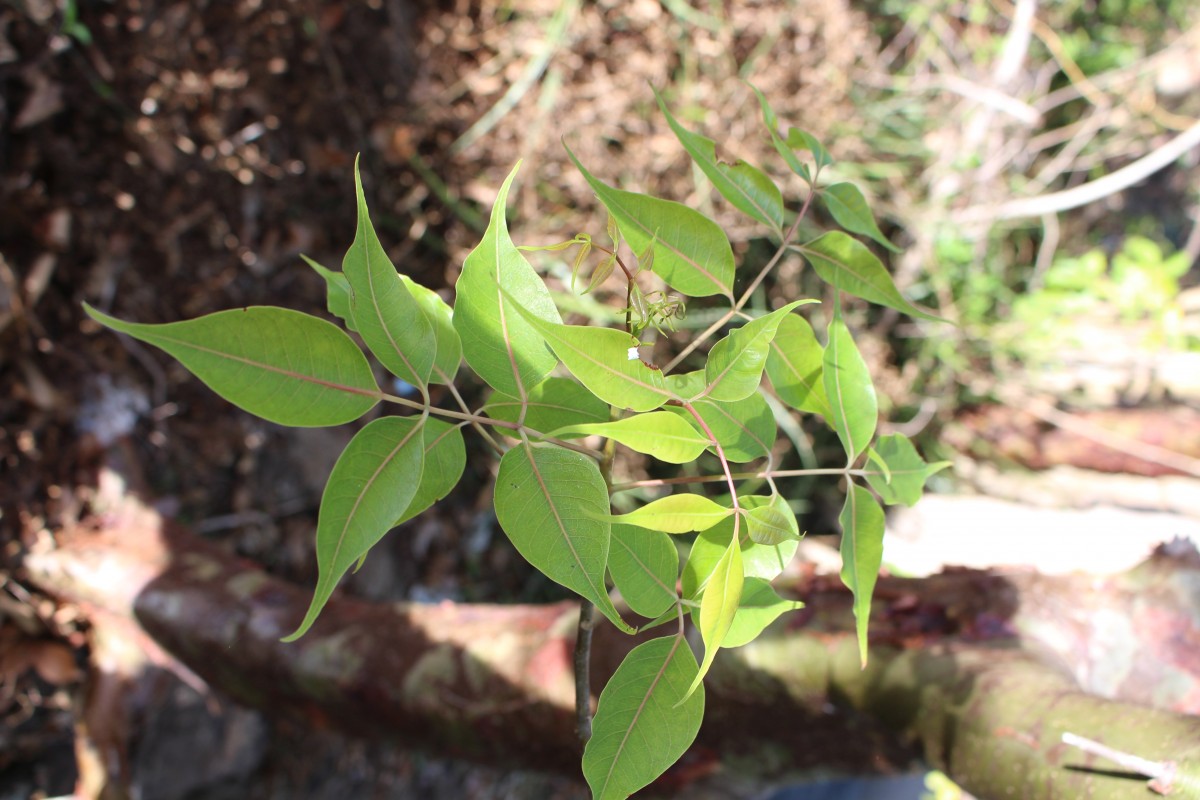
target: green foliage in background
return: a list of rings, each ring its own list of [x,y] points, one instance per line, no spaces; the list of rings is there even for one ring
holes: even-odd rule
[[[416,389],[414,400],[380,390],[358,344],[340,326],[280,307],[233,310],[159,326],[121,321],[87,306],[94,320],[167,351],[227,400],[270,421],[297,426],[337,425],[358,419],[384,402],[400,413],[378,417],[358,430],[333,468],[322,499],[316,537],[319,577],[310,608],[286,641],[298,639],[314,624],[338,583],[390,529],[446,496],[460,479],[465,462],[463,428],[472,427],[500,459],[494,494],[497,520],[521,555],[546,576],[579,594],[624,633],[674,622],[672,631],[634,648],[602,692],[582,768],[596,798],[625,798],[654,780],[690,747],[703,717],[705,675],[720,649],[745,645],[798,603],[778,596],[770,584],[795,553],[802,531],[774,479],[806,471],[777,469],[776,428],[763,396],[771,390],[796,413],[821,415],[845,447],[845,466],[830,470],[846,481],[841,577],[852,592],[861,660],[866,664],[868,620],[882,553],[883,504],[916,502],[927,477],[943,465],[927,465],[899,433],[876,439],[877,401],[873,380],[842,312],[843,293],[936,321],[903,298],[877,256],[851,232],[893,250],[875,223],[861,192],[850,183],[822,184],[821,173],[833,160],[821,144],[798,128],[782,133],[765,97],[759,96],[766,132],[785,164],[803,178],[811,190],[798,214],[788,209],[775,182],[753,164],[721,162],[714,142],[687,129],[658,101],[683,147],[729,203],[763,225],[778,244],[775,256],[756,273],[740,273],[729,240],[717,223],[679,203],[609,186],[571,157],[610,215],[604,237],[581,233],[562,243],[521,248],[509,237],[506,203],[517,169],[502,183],[482,240],[462,266],[453,306],[396,271],[372,226],[356,165],[358,226],[340,272],[309,262],[328,284],[328,308],[393,376]],[[624,326],[569,324],[524,251],[578,248],[577,277],[593,251],[602,257],[584,293],[614,274],[622,285]],[[745,311],[746,301],[790,249],[801,254],[834,290],[821,339],[800,312],[816,300],[795,299],[759,316]],[[666,337],[685,312],[687,297],[720,297],[729,308],[704,332],[690,334],[680,355],[663,367],[640,337],[650,326]],[[613,460],[619,446],[671,465],[700,462],[711,474],[613,484]],[[812,201],[822,203],[842,228],[801,243],[793,240]],[[455,386],[462,362],[493,390],[480,407],[470,407]],[[616,515],[612,497],[634,489],[660,491],[661,497]],[[698,660],[684,635],[689,617],[699,632],[704,649]],[[448,385],[453,408],[431,403],[431,384]],[[682,564],[672,536],[696,536]],[[624,616],[609,592],[617,589],[633,613]]]

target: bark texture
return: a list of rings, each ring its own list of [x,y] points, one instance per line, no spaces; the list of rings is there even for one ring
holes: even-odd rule
[[[1160,556],[1128,574],[1101,579],[952,572],[921,580],[881,579],[873,617],[871,663],[860,671],[847,594],[836,579],[815,577],[790,587],[808,606],[752,645],[723,653],[706,682],[707,710],[700,742],[727,754],[770,752],[777,763],[868,771],[899,769],[920,755],[981,798],[1117,798],[1146,796],[1145,779],[1113,771],[1113,765],[1060,744],[1066,730],[1157,762],[1175,762],[1180,772],[1173,786],[1185,798],[1200,761],[1200,718],[1168,708],[1194,712],[1200,707],[1200,567],[1193,552]],[[308,591],[284,583],[131,503],[91,525],[63,532],[25,556],[24,569],[44,590],[108,614],[133,618],[168,652],[215,687],[243,703],[368,736],[396,737],[443,754],[577,772],[580,749],[574,730],[572,651],[578,605],[571,603],[544,606],[376,605],[335,597],[311,632],[295,645],[277,641],[294,628],[309,603]],[[595,632],[594,690],[598,690],[636,641],[603,624]]]

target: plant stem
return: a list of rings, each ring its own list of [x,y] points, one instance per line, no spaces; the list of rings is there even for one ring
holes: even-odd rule
[[[586,743],[591,738],[592,729],[590,679],[590,654],[593,630],[595,622],[595,607],[589,600],[581,599],[573,659],[575,678],[575,694],[576,732],[582,743]]]

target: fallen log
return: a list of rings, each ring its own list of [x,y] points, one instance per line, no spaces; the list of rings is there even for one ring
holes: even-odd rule
[[[1179,771],[1159,788],[1183,788],[1200,761],[1200,717],[1087,692],[1070,672],[1103,677],[1103,688],[1195,712],[1200,705],[1199,563],[1192,552],[1160,554],[1138,570],[1104,579],[953,571],[921,580],[880,579],[872,625],[871,664],[860,671],[847,593],[836,578],[813,577],[788,588],[808,605],[754,644],[722,654],[706,683],[707,703],[701,742],[723,753],[753,752],[768,742],[794,765],[864,772],[904,768],[918,755],[981,798],[1141,797],[1145,782],[1061,742],[1063,732],[1076,733]],[[131,502],[90,523],[60,532],[24,556],[25,577],[53,595],[138,622],[158,644],[214,687],[243,704],[364,735],[394,737],[442,754],[556,770],[577,771],[580,747],[573,733],[571,658],[577,608],[571,602],[545,606],[379,605],[335,597],[311,632],[295,645],[280,642],[303,615],[309,595]],[[636,641],[605,626],[596,631],[594,680],[598,689]]]

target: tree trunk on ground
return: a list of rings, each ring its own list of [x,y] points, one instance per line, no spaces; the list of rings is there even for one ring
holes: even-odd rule
[[[1200,756],[1200,718],[1085,692],[1063,664],[1098,679],[1098,686],[1194,713],[1200,706],[1200,565],[1193,551],[1175,557],[1163,554],[1129,574],[1103,579],[951,572],[921,580],[880,579],[873,617],[870,667],[859,670],[849,597],[836,578],[815,577],[790,587],[808,606],[754,644],[721,654],[706,683],[707,705],[701,740],[723,753],[785,752],[788,764],[867,772],[902,768],[919,755],[981,798],[1144,798],[1145,781],[1061,743],[1067,730],[1156,762],[1172,761],[1194,776]],[[278,642],[301,619],[310,595],[222,552],[131,501],[94,524],[61,533],[23,559],[27,576],[48,592],[111,616],[133,618],[167,651],[213,686],[245,704],[279,713],[282,709],[362,735],[397,737],[442,754],[576,772],[581,749],[574,735],[571,659],[577,606],[571,602],[545,606],[379,605],[334,598],[316,625],[298,644]],[[603,625],[595,633],[593,675],[598,689],[637,640]]]

